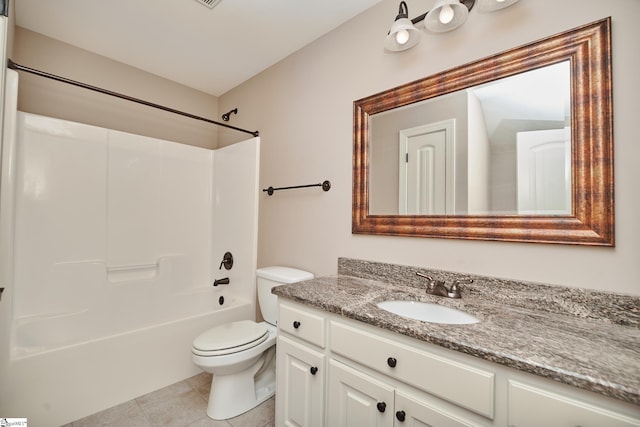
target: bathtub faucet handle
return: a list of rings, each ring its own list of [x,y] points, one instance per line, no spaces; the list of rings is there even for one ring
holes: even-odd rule
[[[218,279],[214,280],[213,286],[226,285],[230,284],[230,280],[227,276],[226,278]]]
[[[230,270],[232,268],[233,264],[233,256],[230,252],[226,252],[223,257],[223,259],[219,267],[220,271],[224,265],[226,270]]]

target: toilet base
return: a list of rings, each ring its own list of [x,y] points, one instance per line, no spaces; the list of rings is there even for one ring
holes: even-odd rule
[[[208,417],[217,420],[223,420],[235,417],[254,408],[271,397],[275,395],[275,357],[271,354],[260,362],[265,362],[269,365],[260,369],[256,376],[256,370],[249,369],[239,373],[227,375],[213,375],[207,412]],[[270,350],[275,354],[275,347]]]

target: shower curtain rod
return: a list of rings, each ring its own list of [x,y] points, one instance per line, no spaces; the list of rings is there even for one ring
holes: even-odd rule
[[[202,121],[224,127],[238,131],[250,134],[255,137],[259,136],[259,131],[251,131],[202,117],[191,114],[136,98],[80,82],[31,68],[18,64],[8,58],[8,68],[20,71],[24,71],[36,75],[90,90],[115,97],[140,104],[190,118]]]

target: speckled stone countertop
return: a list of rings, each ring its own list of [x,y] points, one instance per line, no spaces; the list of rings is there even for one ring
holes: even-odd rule
[[[634,404],[640,405],[640,298],[594,291],[588,291],[469,275],[410,267],[367,262],[341,258],[338,263],[338,275],[318,278],[309,281],[276,287],[272,293],[287,299],[427,342]],[[446,325],[407,319],[377,308],[376,303],[387,300],[408,300],[432,302],[460,309],[479,318],[480,323],[463,325]],[[416,270],[441,280],[464,277],[474,279],[473,285],[462,285],[462,300],[429,295],[424,292],[424,281],[414,279]]]

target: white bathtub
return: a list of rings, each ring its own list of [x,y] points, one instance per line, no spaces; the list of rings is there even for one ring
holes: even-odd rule
[[[86,311],[47,318],[30,318],[16,329],[15,356],[9,363],[8,382],[13,387],[4,397],[3,407],[12,409],[10,416],[28,416],[30,424],[48,426],[62,425],[189,377],[200,372],[192,363],[190,351],[193,339],[204,330],[223,323],[244,319],[252,319],[255,315],[255,305],[248,300],[225,295],[225,304],[219,306],[216,293],[215,304],[204,295],[192,294],[194,305],[210,305],[210,310],[206,313],[165,322],[99,338],[92,338],[92,323],[98,322],[103,327],[110,322]]]
[[[134,295],[126,288],[107,293],[104,303],[91,308],[87,308],[71,311],[26,316],[14,320],[11,353],[12,359],[17,359],[103,339],[107,339],[125,333],[137,332],[149,328],[154,328],[174,322],[179,322],[192,317],[206,316],[215,313],[223,317],[223,312],[230,311],[241,304],[235,297],[224,291],[206,287],[186,293],[176,294],[166,294],[161,298],[144,291],[144,287]]]

